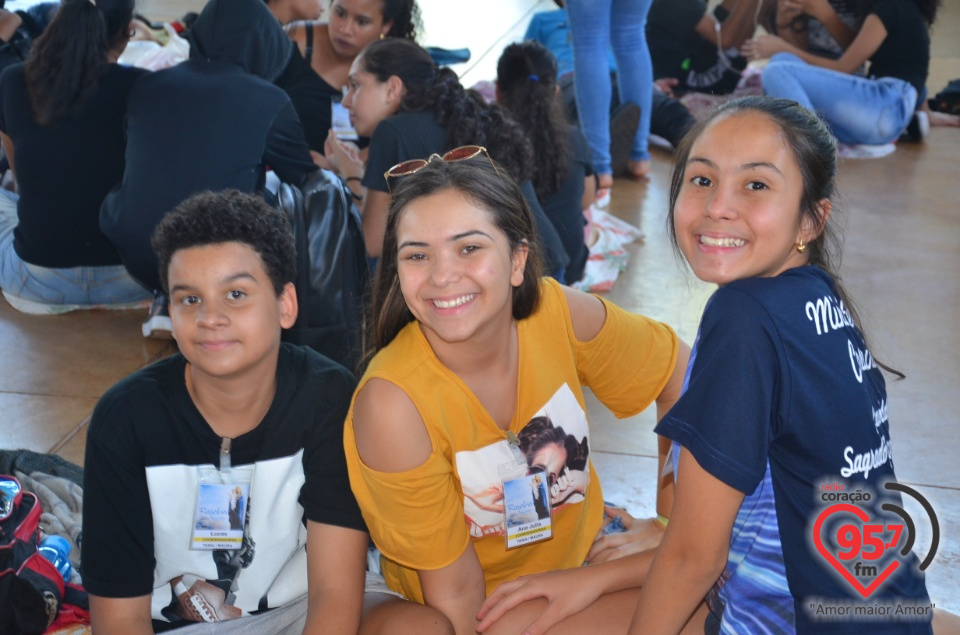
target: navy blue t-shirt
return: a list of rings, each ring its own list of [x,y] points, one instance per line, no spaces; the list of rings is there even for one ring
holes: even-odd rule
[[[727,568],[706,599],[723,632],[849,632],[855,622],[869,621],[868,632],[930,633],[929,612],[922,620],[891,622],[903,613],[878,621],[858,606],[930,604],[915,554],[907,555],[879,588],[865,599],[818,551],[813,538],[816,521],[823,511],[843,499],[869,516],[869,523],[904,524],[898,516],[880,509],[884,501],[903,508],[899,494],[882,488],[886,481],[895,480],[884,379],[827,274],[812,265],[789,270],[773,278],[754,278],[732,282],[719,288],[707,305],[692,355],[682,397],[655,430],[678,443],[711,475],[746,495],[734,525]],[[830,514],[819,534],[829,553],[837,555],[836,535],[848,524],[862,530],[865,523],[846,510]],[[846,564],[875,566],[882,573],[907,541],[902,535],[897,550],[887,549],[881,559],[868,560],[866,548]],[[857,492],[872,494],[869,502],[849,498]],[[836,617],[837,606],[853,607]],[[877,534],[889,543],[893,532]],[[877,576],[861,578],[866,587]]]

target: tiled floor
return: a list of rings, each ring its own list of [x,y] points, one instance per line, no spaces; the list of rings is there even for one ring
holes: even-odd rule
[[[958,423],[960,419],[960,332],[955,321],[960,308],[960,168],[960,129],[940,129],[921,145],[902,145],[893,155],[879,160],[848,161],[841,166],[842,209],[848,216],[846,255],[842,272],[849,287],[861,304],[877,355],[905,371],[909,378],[888,384],[897,472],[902,481],[918,488],[931,501],[940,519],[941,539],[938,555],[928,570],[928,585],[935,605],[960,613],[960,486]],[[132,312],[96,312],[50,317],[20,315],[0,300],[0,447],[55,452],[81,465],[88,418],[99,395],[115,381],[164,354],[169,345],[139,337],[140,314]],[[614,214],[643,228],[647,240],[631,247],[631,264],[609,296],[618,304],[675,325],[682,338],[692,342],[702,307],[711,289],[680,272],[663,232],[670,158],[660,150],[654,155],[652,180],[647,184],[618,179],[611,204]],[[467,84],[492,77],[501,45],[521,36],[532,11],[554,8],[549,0],[495,0],[485,3],[420,0],[425,22],[425,43],[450,48],[470,48],[474,59],[458,68]],[[618,422],[596,402],[590,406],[595,460],[608,499],[619,501],[638,514],[650,514],[655,467],[652,411]],[[960,3],[947,1],[935,29],[929,87],[935,92],[960,73]],[[171,19],[202,5],[194,0],[143,0],[138,11],[156,20]],[[930,539],[921,533],[916,548],[925,553]]]

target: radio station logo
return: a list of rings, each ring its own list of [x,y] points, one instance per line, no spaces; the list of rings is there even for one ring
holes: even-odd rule
[[[812,539],[817,551],[859,595],[866,599],[876,592],[900,567],[906,566],[904,558],[908,556],[916,541],[916,523],[907,511],[891,503],[883,503],[880,508],[888,514],[874,519],[866,508],[873,498],[869,492],[849,491],[841,483],[826,483],[820,486],[821,500],[832,504],[821,511],[813,526]],[[937,552],[940,531],[937,516],[927,499],[911,487],[895,482],[889,482],[884,485],[885,489],[911,496],[922,506],[929,519],[932,537],[929,551],[918,567],[922,572],[929,566]]]

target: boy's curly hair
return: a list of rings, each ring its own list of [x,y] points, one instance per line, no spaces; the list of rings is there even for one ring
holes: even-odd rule
[[[233,190],[218,192],[205,191],[194,195],[166,214],[154,231],[152,244],[159,260],[159,275],[164,292],[169,293],[168,272],[171,259],[177,251],[189,248],[222,243],[235,242],[247,245],[260,255],[266,272],[278,297],[287,282],[294,282],[297,274],[296,248],[292,231],[286,216],[266,203],[261,197]]]

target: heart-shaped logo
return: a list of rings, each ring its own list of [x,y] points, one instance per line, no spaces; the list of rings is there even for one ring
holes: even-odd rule
[[[813,538],[817,549],[820,553],[851,585],[857,591],[866,599],[901,565],[899,561],[895,559],[889,563],[887,567],[876,576],[872,583],[865,587],[840,561],[835,555],[829,552],[823,542],[822,535],[822,527],[827,518],[833,514],[841,512],[851,513],[859,518],[863,523],[867,523],[870,519],[867,513],[854,505],[841,503],[828,507],[818,516],[813,529]]]

